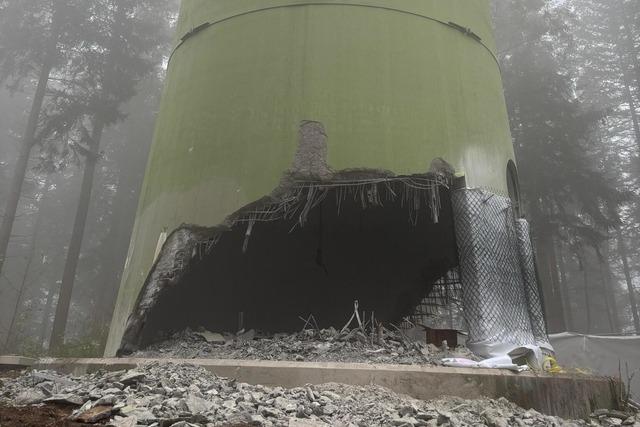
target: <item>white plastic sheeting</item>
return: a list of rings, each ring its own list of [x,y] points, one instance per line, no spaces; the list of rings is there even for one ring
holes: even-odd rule
[[[632,381],[631,390],[635,401],[640,400],[640,336],[602,336],[584,335],[573,333],[552,334],[549,338],[556,351],[556,355],[561,366],[567,368],[573,368],[590,371],[599,375],[615,377],[622,375],[622,380],[627,381],[626,365],[629,369],[629,374],[637,373]]]

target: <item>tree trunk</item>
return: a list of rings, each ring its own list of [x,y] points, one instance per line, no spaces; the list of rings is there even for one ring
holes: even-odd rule
[[[639,315],[636,297],[636,292],[634,288],[633,282],[629,265],[627,248],[624,240],[624,236],[619,228],[617,232],[618,247],[618,251],[622,261],[623,269],[627,286],[629,298],[629,301],[633,317],[634,325],[636,334],[640,336],[640,315]]]
[[[583,274],[584,297],[585,303],[586,327],[586,334],[592,334],[592,311],[588,275],[585,260],[585,253],[584,248],[580,248],[577,255],[578,257],[579,267]]]
[[[13,227],[22,192],[23,185],[28,167],[29,160],[32,148],[35,142],[35,136],[39,119],[45,96],[49,78],[52,70],[52,61],[49,57],[43,65],[41,69],[38,83],[32,104],[30,113],[25,131],[21,143],[20,152],[15,166],[0,230],[0,274],[2,272],[7,253]]]
[[[37,240],[41,226],[42,220],[42,210],[46,197],[43,196],[38,211],[36,222],[34,226],[32,239],[31,240],[29,249],[27,262],[16,301],[6,340],[5,345],[5,349],[10,349],[13,345],[13,341],[15,334],[16,321],[19,314],[24,295],[28,286],[27,281],[36,250],[37,244]],[[45,188],[45,192],[49,185],[48,180]]]
[[[603,255],[599,247],[594,246],[599,262],[602,282],[602,288],[607,315],[611,333],[618,334],[621,332],[617,303],[614,289],[612,285],[612,275],[607,260]]]
[[[541,234],[538,243],[538,251],[540,263],[539,268],[542,288],[545,305],[545,309],[549,331],[553,333],[566,331],[562,303],[562,296],[560,290],[557,263],[552,233],[548,230],[544,230]]]
[[[632,56],[633,52],[627,52],[625,48],[625,38],[621,31],[626,31],[628,27],[624,24],[625,18],[624,8],[620,9],[621,14],[620,19],[614,19],[614,21],[618,27],[614,30],[617,34],[616,46],[617,50],[618,60],[622,81],[625,101],[628,105],[634,131],[636,144],[640,152],[640,120],[638,116],[637,107],[634,99],[634,95],[632,89],[632,83],[631,72],[630,68],[634,66],[629,64],[625,59],[628,54]]]
[[[633,95],[631,88],[630,79],[625,76],[624,86],[624,90],[626,101],[629,107],[629,110],[631,117],[634,131],[636,144],[639,152],[640,150],[640,121],[637,110]]]
[[[40,347],[42,352],[45,352],[45,342],[50,321],[51,313],[53,304],[54,296],[57,292],[57,288],[56,283],[52,283],[48,292],[45,307],[44,307],[39,339]]]
[[[640,50],[636,48],[635,42],[633,20],[633,15],[632,11],[625,11],[623,6],[622,20],[623,22],[623,30],[627,39],[628,51],[631,63],[631,67],[635,70],[636,90],[636,96],[640,101]]]
[[[51,337],[50,347],[53,352],[59,352],[64,344],[64,336],[66,328],[71,300],[80,253],[89,210],[95,172],[99,154],[99,147],[104,125],[101,118],[95,117],[90,144],[90,152],[86,158],[79,201],[74,222],[73,230],[69,246],[55,315]]]
[[[567,332],[574,332],[575,328],[573,318],[573,314],[571,304],[571,299],[569,293],[569,284],[566,272],[566,263],[564,253],[564,245],[560,241],[557,253],[558,253],[558,268],[560,276],[560,284],[563,302],[564,319]]]

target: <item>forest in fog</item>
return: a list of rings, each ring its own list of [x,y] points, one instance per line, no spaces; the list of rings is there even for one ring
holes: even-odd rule
[[[0,0],[0,313],[0,353],[47,354],[51,348],[68,355],[101,355],[127,254],[166,68],[179,7],[179,0]],[[640,334],[639,302],[640,269],[640,2],[636,0],[493,0],[496,37],[519,172],[524,215],[531,221],[550,332],[570,331],[589,334]]]

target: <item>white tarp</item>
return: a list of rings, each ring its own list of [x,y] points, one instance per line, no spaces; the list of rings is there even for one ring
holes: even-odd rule
[[[570,333],[563,333],[549,336],[551,343],[555,349],[559,364],[563,367],[587,370],[599,375],[619,378],[621,366],[623,380],[627,381],[626,364],[630,374],[636,373],[631,385],[632,395],[636,401],[640,399],[640,336],[595,336]]]

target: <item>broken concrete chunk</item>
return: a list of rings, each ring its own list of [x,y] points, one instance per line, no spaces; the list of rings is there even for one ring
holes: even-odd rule
[[[289,418],[288,427],[329,427],[329,424],[327,424],[321,421],[316,420],[312,420],[293,418]]]
[[[412,417],[404,417],[400,418],[396,418],[391,421],[392,426],[407,427],[413,427],[419,425],[420,423],[418,420]]]
[[[136,408],[127,413],[128,417],[133,417],[137,419],[139,423],[146,424],[144,423],[150,424],[158,418],[148,409],[144,408]]]
[[[30,375],[35,384],[46,382],[50,382],[62,387],[71,387],[77,384],[69,379],[52,372],[35,371]]]
[[[15,404],[19,406],[24,406],[36,404],[41,403],[46,397],[42,391],[38,390],[26,390],[18,395],[15,399]]]
[[[214,404],[202,398],[193,395],[189,395],[185,400],[185,402],[189,412],[193,414],[200,414],[206,412],[210,410]]]
[[[252,341],[255,339],[256,335],[256,331],[252,329],[245,332],[239,333],[237,337],[238,341]]]
[[[282,397],[277,397],[274,403],[276,408],[288,413],[295,412],[296,412],[297,408],[297,406],[296,402],[286,399]]]
[[[117,400],[116,396],[112,395],[106,395],[97,400],[94,404],[94,406],[112,406],[116,404]]]
[[[73,420],[78,421],[84,423],[94,424],[100,421],[110,418],[113,413],[113,406],[96,406],[83,412],[78,415],[73,417]]]
[[[45,403],[61,404],[68,405],[81,406],[85,403],[87,399],[81,397],[73,394],[58,394],[44,400]]]
[[[108,425],[108,427],[135,427],[138,425],[138,421],[136,417],[134,416],[132,417],[115,417]]]
[[[146,377],[144,373],[132,370],[133,371],[129,371],[120,378],[120,382],[125,385],[131,385],[137,383]]]
[[[214,333],[206,330],[203,331],[195,332],[195,335],[199,336],[205,340],[207,342],[213,344],[225,344],[226,341],[223,335],[218,333]]]
[[[485,420],[486,424],[490,427],[509,427],[509,423],[508,419],[504,417],[504,415],[494,410],[488,410],[484,415]]]
[[[266,420],[263,416],[259,415],[252,415],[250,418],[250,424],[256,426],[260,427],[266,425]]]
[[[185,421],[180,421],[176,423],[170,425],[170,427],[200,427],[196,424],[192,424]]]
[[[334,414],[338,411],[338,407],[332,404],[327,404],[329,405],[324,406],[323,411],[324,414],[328,416],[332,416]]]

